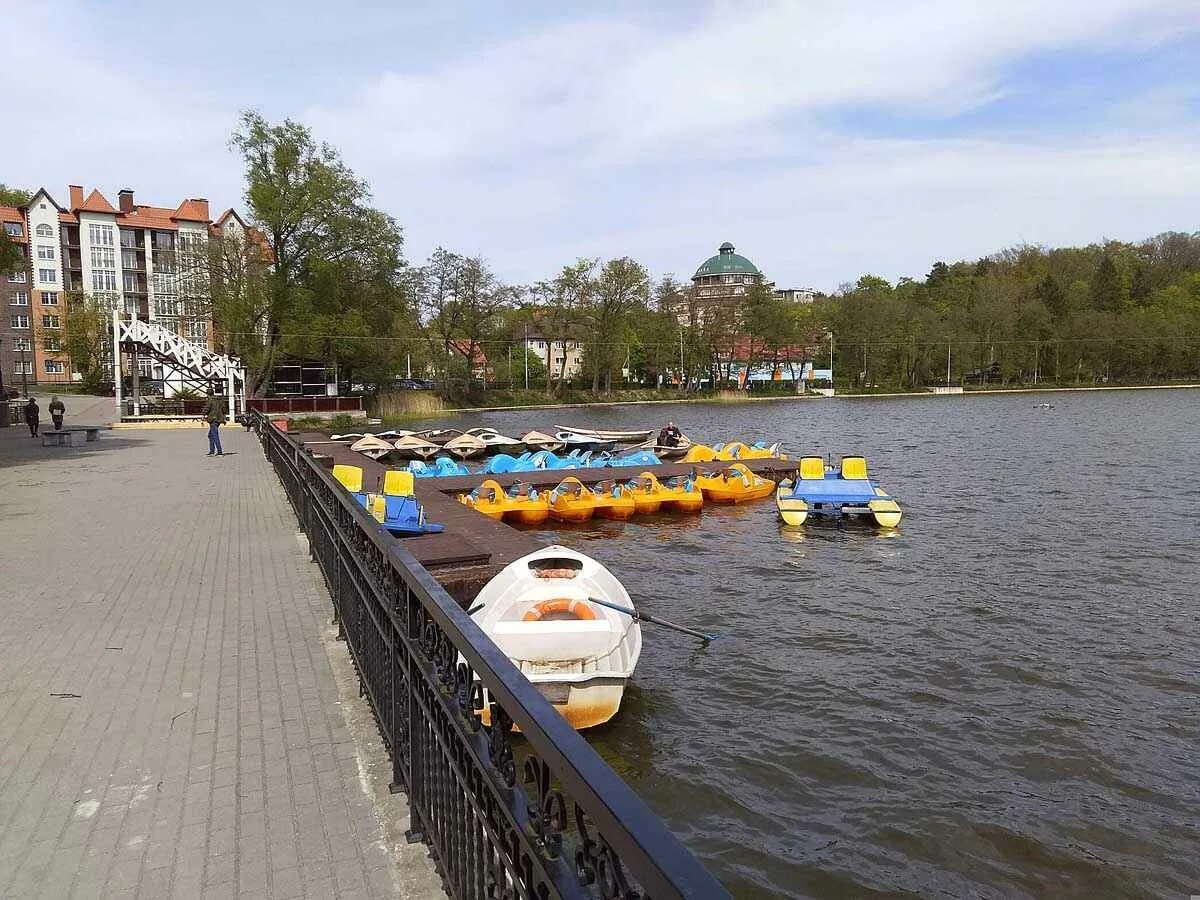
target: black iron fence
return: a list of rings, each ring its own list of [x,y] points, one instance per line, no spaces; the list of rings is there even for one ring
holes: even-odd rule
[[[295,441],[258,415],[257,422],[266,453],[282,481],[331,592],[336,619],[353,658],[363,694],[368,698],[393,764],[393,789],[407,793],[414,825],[410,837],[426,841],[449,894],[457,898],[555,898],[726,897],[727,893],[634,793],[566,722],[409,552],[382,530]]]

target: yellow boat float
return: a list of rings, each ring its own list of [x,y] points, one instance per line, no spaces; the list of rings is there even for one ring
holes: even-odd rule
[[[515,486],[514,493],[510,494],[495,481],[488,479],[469,494],[459,495],[460,502],[496,520],[516,521],[522,524],[535,525],[544,523],[550,515],[550,495],[522,485]]]
[[[809,517],[838,518],[845,516],[869,516],[882,528],[896,528],[902,519],[902,509],[894,499],[869,479],[866,459],[860,456],[843,457],[839,469],[828,468],[821,457],[810,456],[801,458],[795,480],[782,482],[776,494],[776,504],[782,519],[787,525],[797,526],[805,524]]]
[[[739,503],[752,501],[769,496],[775,488],[775,482],[752,473],[743,463],[736,463],[722,472],[702,474],[695,479],[696,486],[700,488],[706,501],[717,503]]]

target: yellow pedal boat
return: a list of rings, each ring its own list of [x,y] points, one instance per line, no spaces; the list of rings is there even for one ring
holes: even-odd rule
[[[595,495],[576,477],[567,477],[549,493],[549,508],[550,516],[558,521],[574,523],[589,521],[597,510],[597,501]]]
[[[627,486],[613,481],[607,481],[596,484],[592,489],[592,493],[595,499],[595,514],[603,518],[619,520],[625,520],[633,516],[636,511],[636,502],[632,492]]]
[[[514,521],[529,525],[537,525],[545,522],[550,514],[550,498],[548,492],[539,492],[532,489],[518,488],[518,493],[510,496],[496,481],[488,479],[469,494],[460,495],[459,501],[496,520]]]
[[[696,484],[702,491],[706,501],[718,503],[735,503],[748,502],[769,496],[775,490],[775,482],[754,474],[743,463],[736,463],[723,472],[704,474],[695,479]]]
[[[663,507],[684,514],[700,512],[704,504],[704,493],[691,477],[684,476],[674,476],[659,484],[664,493]]]
[[[627,487],[634,499],[636,511],[639,515],[655,514],[659,511],[666,497],[667,493],[654,475],[649,472],[643,472],[637,477],[628,482]]]
[[[751,446],[739,441],[735,441],[714,449],[716,460],[739,460],[773,458],[778,456],[780,444],[778,443],[768,447],[759,447]]]

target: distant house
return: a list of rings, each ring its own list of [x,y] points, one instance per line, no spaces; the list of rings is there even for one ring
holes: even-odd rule
[[[524,338],[523,342],[527,351],[531,351],[541,359],[550,373],[556,377],[561,373],[563,377],[569,379],[580,373],[583,368],[583,353],[582,342],[575,340],[551,340],[540,334],[530,334]]]

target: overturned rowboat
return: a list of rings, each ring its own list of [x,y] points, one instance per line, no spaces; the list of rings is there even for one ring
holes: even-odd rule
[[[629,615],[588,600],[594,598],[632,610],[634,606],[625,588],[604,566],[581,553],[559,546],[550,546],[518,559],[503,569],[476,596],[472,618],[576,730],[605,723],[616,714],[639,657],[642,644],[640,624]]]

